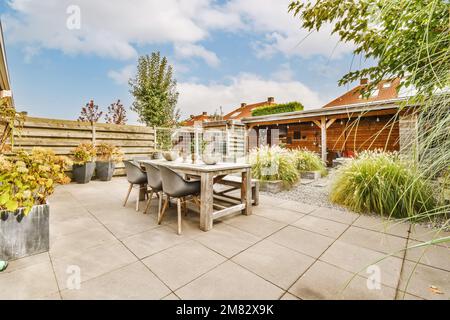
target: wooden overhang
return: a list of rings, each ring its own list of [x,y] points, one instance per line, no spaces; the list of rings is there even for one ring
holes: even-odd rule
[[[362,116],[371,116],[396,114],[401,103],[407,100],[407,98],[398,98],[387,100],[355,104],[324,108],[299,111],[277,114],[244,118],[240,120],[250,128],[260,125],[286,124],[302,122],[319,121],[324,117],[328,119],[345,119],[354,118]]]
[[[327,130],[337,119],[348,119],[362,117],[393,115],[398,114],[401,103],[407,101],[407,97],[403,98],[398,98],[386,100],[362,103],[325,108],[299,111],[293,112],[253,117],[243,118],[241,121],[250,129],[256,126],[265,126],[296,123],[307,122],[312,122],[321,129],[321,156],[324,163],[327,159]]]

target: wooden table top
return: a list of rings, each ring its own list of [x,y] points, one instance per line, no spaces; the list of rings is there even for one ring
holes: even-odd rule
[[[193,164],[190,162],[184,162],[180,159],[173,161],[168,161],[164,159],[159,160],[139,160],[139,162],[144,163],[149,163],[155,165],[161,165],[166,166],[173,169],[179,170],[183,170],[203,172],[212,172],[232,170],[246,169],[251,168],[251,164],[239,163],[218,163],[214,165],[208,165],[200,161],[197,163]]]

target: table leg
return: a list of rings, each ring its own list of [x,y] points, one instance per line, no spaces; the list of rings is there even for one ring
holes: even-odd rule
[[[245,208],[241,212],[246,215],[251,215],[252,213],[252,197],[251,176],[251,169],[249,168],[242,172],[242,182],[241,195],[242,203],[245,204]]]
[[[201,196],[200,203],[201,201],[200,210],[200,229],[204,231],[208,231],[212,229],[213,225],[213,217],[212,219],[213,211],[213,174],[209,173],[210,172],[206,172],[201,174]]]

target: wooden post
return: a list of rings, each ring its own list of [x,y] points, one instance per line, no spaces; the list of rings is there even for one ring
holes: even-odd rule
[[[96,142],[96,130],[95,123],[93,122],[91,123],[92,127],[92,142],[95,146]]]
[[[212,229],[213,225],[213,216],[212,218],[213,210],[213,174],[204,171],[201,175],[201,197],[200,202],[201,200],[200,211],[200,229],[204,231],[208,231]]]
[[[326,119],[327,118],[323,117],[321,119],[321,127],[321,153],[322,161],[326,162],[327,160],[327,143],[326,130],[327,128],[326,123]]]

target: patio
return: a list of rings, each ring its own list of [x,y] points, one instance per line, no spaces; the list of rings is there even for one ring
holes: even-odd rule
[[[59,187],[50,199],[51,211],[51,248],[49,252],[10,262],[8,269],[0,274],[0,289],[0,299],[404,299],[450,299],[450,252],[444,244],[427,248],[423,256],[423,247],[398,253],[379,262],[381,288],[368,289],[366,267],[388,254],[431,239],[435,233],[423,227],[400,224],[389,227],[380,219],[261,195],[259,206],[253,208],[253,215],[245,216],[239,214],[220,219],[209,232],[200,231],[198,214],[190,211],[183,221],[183,234],[178,237],[175,206],[171,207],[161,225],[156,222],[156,200],[148,215],[143,215],[144,201],[137,213],[131,200],[126,207],[121,206],[128,186],[125,178],[115,178],[109,183],[94,181],[85,185],[71,184]],[[80,287],[76,288],[78,270],[81,277]],[[359,274],[344,288],[353,275],[362,270]],[[409,275],[414,271],[407,286]],[[421,263],[415,263],[422,256]]]

